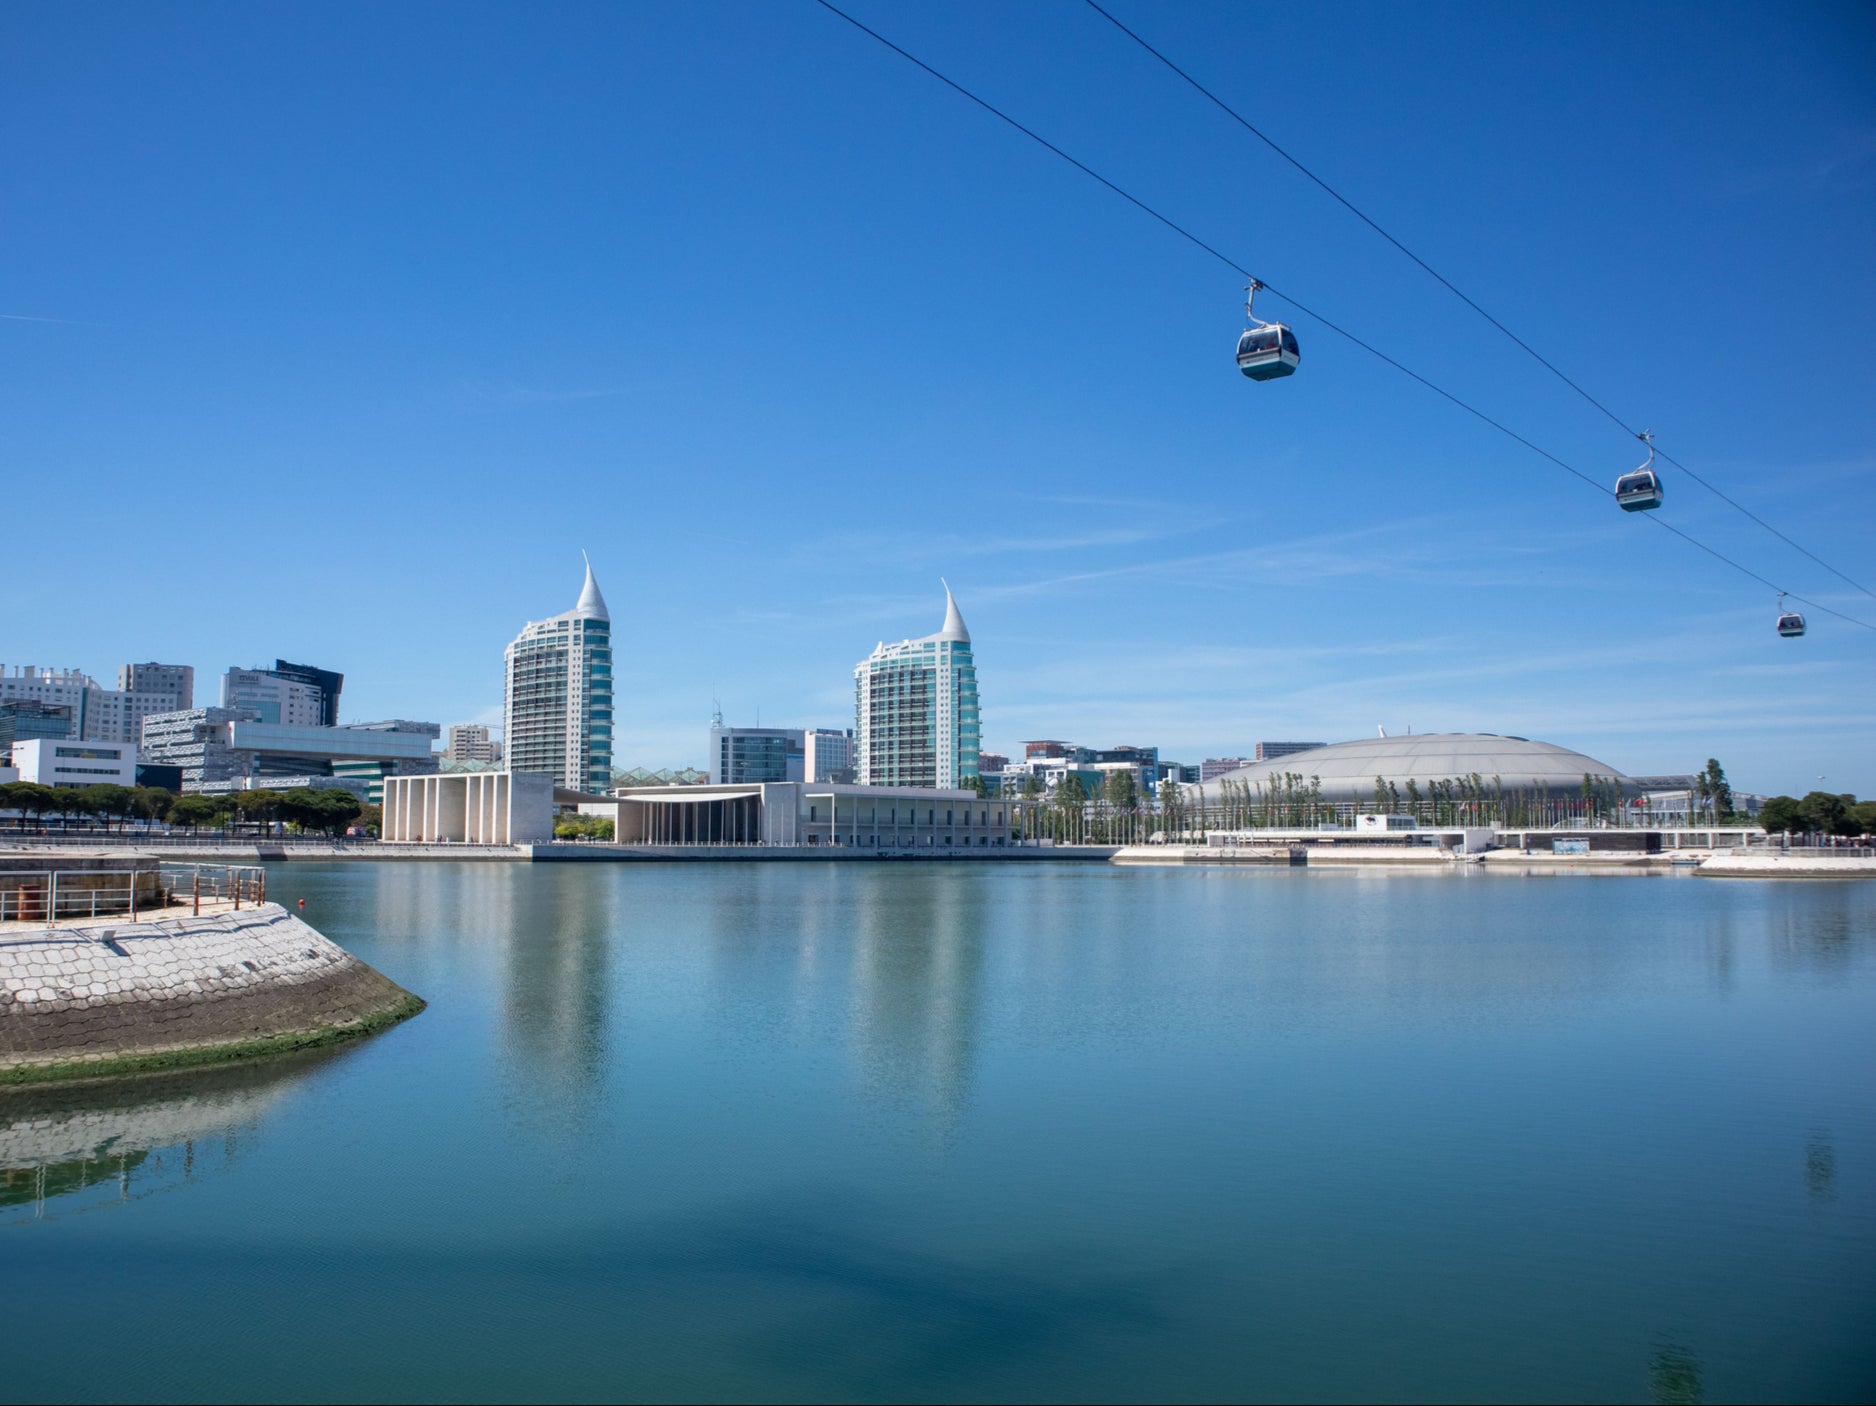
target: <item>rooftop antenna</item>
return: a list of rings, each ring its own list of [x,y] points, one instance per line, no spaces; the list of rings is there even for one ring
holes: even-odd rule
[[[720,701],[713,693],[711,722],[713,727],[721,728],[723,724],[723,718],[720,705]]]

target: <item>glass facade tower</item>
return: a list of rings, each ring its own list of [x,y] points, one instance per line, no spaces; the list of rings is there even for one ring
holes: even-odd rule
[[[854,762],[859,785],[960,788],[977,775],[980,744],[979,699],[970,637],[947,585],[947,610],[943,627],[934,635],[889,645],[882,642],[855,670],[856,729]]]
[[[613,710],[612,656],[609,615],[588,561],[583,591],[574,609],[545,621],[530,622],[506,650],[505,727],[504,753],[509,771],[552,774],[557,785],[598,795],[611,786]]]

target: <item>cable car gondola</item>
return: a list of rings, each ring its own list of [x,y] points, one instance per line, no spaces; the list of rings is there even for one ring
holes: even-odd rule
[[[1636,470],[1618,477],[1615,489],[1615,497],[1622,509],[1629,512],[1652,510],[1660,506],[1664,497],[1664,490],[1659,477],[1651,468],[1655,453],[1652,444],[1652,432],[1644,429],[1639,436],[1648,446],[1648,459]]]
[[[1777,630],[1780,637],[1794,638],[1803,636],[1806,632],[1806,624],[1804,616],[1799,612],[1784,610],[1785,593],[1781,592],[1779,598],[1779,614],[1777,620]]]
[[[1260,322],[1252,313],[1253,294],[1264,285],[1253,279],[1247,284],[1246,315],[1249,324],[1238,340],[1236,355],[1237,365],[1246,377],[1257,382],[1293,375],[1300,361],[1300,351],[1295,335],[1286,324]]]

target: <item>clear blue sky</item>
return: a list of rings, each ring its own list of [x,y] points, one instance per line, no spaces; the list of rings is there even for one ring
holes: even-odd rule
[[[346,671],[348,716],[497,717],[503,647],[524,621],[571,607],[587,548],[612,608],[621,666],[619,764],[700,763],[713,694],[735,722],[848,725],[852,666],[877,642],[936,630],[948,576],[975,637],[990,748],[1037,736],[1154,744],[1180,760],[1242,752],[1258,739],[1477,729],[1548,738],[1637,773],[1689,769],[1716,754],[1747,789],[1876,791],[1876,635],[1815,614],[1806,640],[1776,638],[1773,594],[1702,557],[1299,316],[1302,374],[1257,387],[1231,364],[1242,293],[1227,270],[806,0],[748,4],[7,6],[0,31],[0,457],[8,504],[0,659],[110,672],[132,658],[195,663],[202,678],[279,655]],[[1661,444],[1866,585],[1876,583],[1876,11],[1866,5],[1169,5],[1112,7]],[[853,0],[854,12],[1247,264],[1605,482],[1640,460],[1637,446],[1076,0],[903,6]],[[1875,622],[1876,604],[1674,477],[1665,516],[1797,592]]]

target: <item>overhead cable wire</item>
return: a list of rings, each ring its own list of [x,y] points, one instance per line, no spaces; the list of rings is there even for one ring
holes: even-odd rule
[[[1600,496],[1613,496],[1603,484],[1445,388],[1288,294],[1260,279],[1243,265],[1179,223],[1104,176],[1001,109],[938,70],[828,0],[814,2],[1028,138],[1224,265],[1296,308],[1301,313],[1593,488]],[[1646,519],[1687,541],[1775,592],[1782,589],[1756,572],[1650,513]],[[1876,631],[1876,626],[1794,593],[1783,591],[1791,599],[1865,629]]]
[[[1640,434],[1621,417],[1314,172],[1187,71],[1095,0],[1082,0],[1089,7],[1331,197],[1631,437],[1640,438]],[[1876,593],[1807,549],[1695,471],[1658,449],[1657,456],[1671,463],[1696,482],[1781,541],[1864,594],[1876,599]]]

